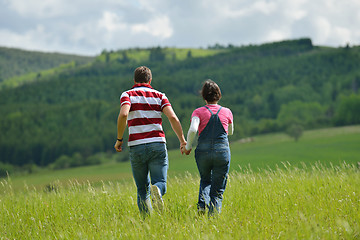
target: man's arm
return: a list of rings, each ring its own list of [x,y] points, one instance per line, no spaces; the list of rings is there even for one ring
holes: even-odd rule
[[[117,122],[117,139],[122,139],[127,124],[127,120],[130,108],[130,105],[126,104],[125,104],[121,107]],[[114,147],[118,153],[122,151],[122,145],[123,141],[121,141],[117,140]]]
[[[166,106],[163,108],[163,112],[169,120],[171,125],[179,140],[180,144],[180,148],[181,148],[186,145],[186,143],[182,128],[181,124],[172,107],[170,106]]]

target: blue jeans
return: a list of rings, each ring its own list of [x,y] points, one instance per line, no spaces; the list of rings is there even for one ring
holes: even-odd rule
[[[222,201],[227,182],[229,169],[230,165],[230,149],[227,141],[213,144],[209,143],[199,143],[195,151],[195,156],[197,165],[200,175],[200,185],[198,201],[198,208],[202,209],[209,208],[209,214],[215,213],[213,211],[219,212],[221,211]]]
[[[149,143],[133,146],[130,147],[130,158],[133,176],[137,187],[137,202],[139,209],[141,213],[148,213],[151,208],[150,193],[150,178],[151,180],[151,184],[156,185],[160,190],[162,196],[166,193],[166,187],[168,164],[168,156],[166,146],[166,144],[161,142],[155,142],[153,143]]]

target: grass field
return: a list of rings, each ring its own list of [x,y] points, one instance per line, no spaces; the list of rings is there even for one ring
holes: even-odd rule
[[[295,167],[302,167],[303,164],[312,165],[316,163],[320,163],[325,166],[338,166],[345,162],[349,164],[357,164],[360,160],[360,126],[349,126],[344,127],[306,131],[297,143],[291,138],[284,134],[272,134],[257,136],[254,137],[252,142],[241,143],[241,141],[235,141],[231,143],[231,153],[232,155],[230,171],[238,171],[244,169],[250,169],[253,171],[261,171],[265,169],[282,167],[284,163],[289,163]],[[76,180],[82,183],[88,181],[92,183],[109,180],[123,182],[132,182],[132,176],[129,162],[119,163],[109,160],[104,165],[75,168],[66,170],[50,171],[43,171],[30,175],[11,177],[14,190],[22,190],[25,185],[30,187],[41,188],[55,181],[66,182],[70,180]],[[193,151],[189,156],[181,155],[178,150],[169,151],[169,177],[174,176],[188,172],[192,174],[197,174],[197,170]]]
[[[216,217],[201,216],[197,214],[196,207],[198,184],[198,176],[185,174],[169,178],[168,191],[164,198],[165,207],[162,213],[154,212],[150,217],[143,219],[139,214],[136,204],[135,185],[109,181],[97,186],[89,183],[81,184],[75,180],[69,181],[65,184],[57,182],[54,189],[48,191],[26,188],[20,192],[14,193],[11,181],[3,180],[0,185],[1,196],[0,201],[1,214],[0,221],[0,239],[356,239],[360,238],[360,178],[359,169],[353,166],[344,164],[340,166],[329,168],[319,164],[307,170],[291,167],[260,172],[243,171],[230,173],[228,188],[225,190],[222,213]]]
[[[129,163],[110,163],[97,166],[78,168],[60,171],[42,171],[33,175],[11,177],[0,180],[0,239],[360,239],[360,170],[358,166],[360,151],[360,126],[338,128],[309,131],[297,142],[282,134],[272,134],[254,137],[251,143],[231,142],[232,163],[229,181],[224,197],[222,213],[216,217],[198,216],[196,206],[199,180],[193,156],[183,156],[177,151],[169,151],[170,165],[167,194],[164,196],[165,208],[162,213],[155,212],[144,220],[139,214],[136,203],[136,189],[132,179]]]

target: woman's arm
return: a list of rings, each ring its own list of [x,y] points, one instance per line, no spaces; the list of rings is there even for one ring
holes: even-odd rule
[[[200,119],[197,117],[193,117],[191,120],[191,124],[189,130],[188,129],[187,139],[187,143],[185,147],[186,150],[190,150],[192,149],[192,145],[196,136],[200,122]]]
[[[230,123],[228,127],[228,135],[233,135],[234,129],[234,124],[232,123]]]

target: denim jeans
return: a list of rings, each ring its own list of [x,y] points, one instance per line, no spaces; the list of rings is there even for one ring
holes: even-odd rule
[[[150,193],[150,183],[157,186],[160,190],[162,196],[166,193],[166,187],[168,164],[168,155],[167,153],[166,144],[161,142],[150,143],[142,144],[130,147],[130,158],[133,176],[137,187],[137,202],[139,209],[141,213],[148,213],[152,207],[151,208]]]
[[[229,145],[227,141],[223,141],[218,143],[204,142],[198,145],[195,151],[195,156],[197,165],[200,175],[200,185],[198,201],[198,208],[201,209],[209,208],[209,214],[215,213],[213,211],[219,212],[221,211],[222,201],[227,182],[229,169],[230,165],[230,150]]]

